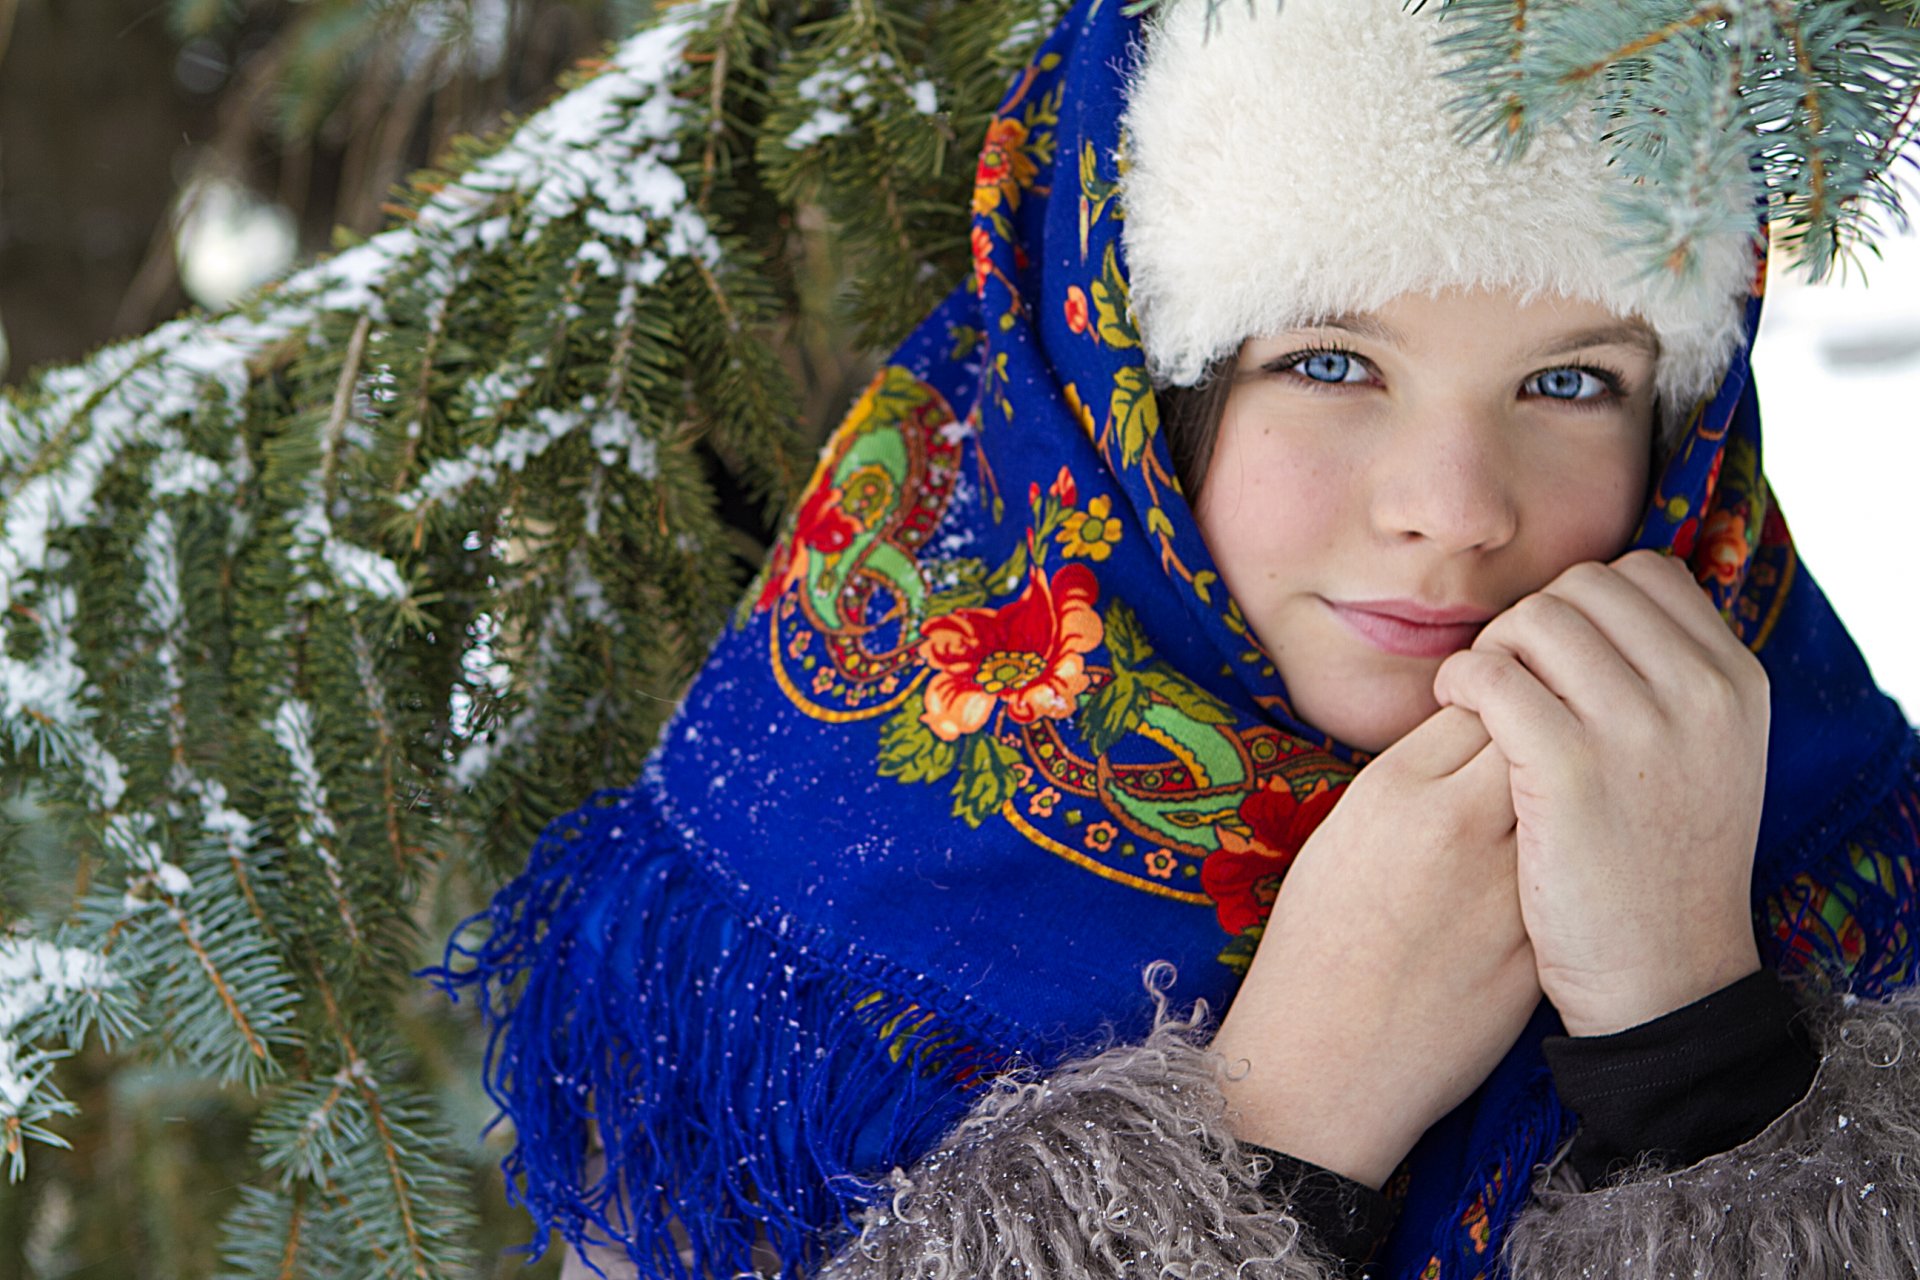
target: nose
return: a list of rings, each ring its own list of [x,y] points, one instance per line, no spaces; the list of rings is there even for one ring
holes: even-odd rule
[[[1394,542],[1425,542],[1444,552],[1493,551],[1511,542],[1518,532],[1519,509],[1514,460],[1498,423],[1484,415],[1458,408],[1421,415],[1387,435],[1372,467],[1372,518],[1379,535]]]

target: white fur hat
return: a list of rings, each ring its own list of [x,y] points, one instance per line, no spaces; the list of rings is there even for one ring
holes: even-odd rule
[[[1622,252],[1606,195],[1625,179],[1606,163],[1606,147],[1565,127],[1545,132],[1517,162],[1502,162],[1488,144],[1465,148],[1454,138],[1456,84],[1441,77],[1447,62],[1435,48],[1437,3],[1409,14],[1398,0],[1284,0],[1284,4],[1163,0],[1129,91],[1124,120],[1123,234],[1136,312],[1150,372],[1159,384],[1189,385],[1242,342],[1346,311],[1371,309],[1403,293],[1478,286],[1587,299],[1647,321],[1661,340],[1657,387],[1670,418],[1716,387],[1739,343],[1755,261],[1751,234],[1723,233],[1701,245],[1698,273],[1684,287],[1644,273]]]

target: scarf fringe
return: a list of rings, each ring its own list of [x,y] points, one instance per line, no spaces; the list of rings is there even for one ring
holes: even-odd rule
[[[544,832],[525,871],[453,935],[443,967],[428,973],[453,1000],[469,988],[489,1023],[485,1088],[516,1131],[517,1146],[504,1162],[510,1194],[535,1220],[534,1257],[554,1230],[571,1244],[621,1247],[646,1276],[731,1276],[764,1270],[770,1248],[785,1275],[814,1270],[860,1208],[884,1198],[886,1174],[926,1150],[962,1114],[972,1082],[997,1061],[939,1012],[845,972],[787,921],[749,917],[726,900],[672,832],[644,783],[630,790],[600,793]],[[590,1169],[588,1148],[596,1127],[607,1173]],[[464,936],[484,923],[486,940],[469,946]]]

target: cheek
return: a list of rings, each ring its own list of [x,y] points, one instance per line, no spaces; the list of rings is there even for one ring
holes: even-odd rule
[[[1258,424],[1230,417],[1224,421],[1194,517],[1231,589],[1233,577],[1263,572],[1270,576],[1334,545],[1345,503],[1345,470],[1337,457],[1325,456],[1282,425]]]
[[[1645,513],[1650,472],[1644,443],[1555,459],[1549,473],[1528,486],[1534,527],[1542,532],[1540,544],[1547,557],[1557,562],[1556,570],[1584,560],[1606,561],[1623,552]]]

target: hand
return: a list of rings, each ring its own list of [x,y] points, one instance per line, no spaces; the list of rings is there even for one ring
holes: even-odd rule
[[[1456,709],[1439,711],[1362,769],[1291,866],[1246,979],[1223,1021],[1213,1046],[1246,1072],[1225,1085],[1240,1136],[1379,1188],[1427,1128],[1470,1095],[1509,1049],[1541,997],[1519,909],[1508,765],[1475,715]]]
[[[1698,999],[1759,968],[1748,899],[1763,796],[1769,713],[1768,679],[1760,663],[1732,634],[1682,563],[1652,552],[1634,551],[1609,564],[1579,563],[1487,624],[1471,648],[1448,657],[1433,686],[1439,703],[1476,711],[1509,762],[1517,823],[1521,905],[1543,988],[1574,1035],[1604,1035],[1642,1023]]]

